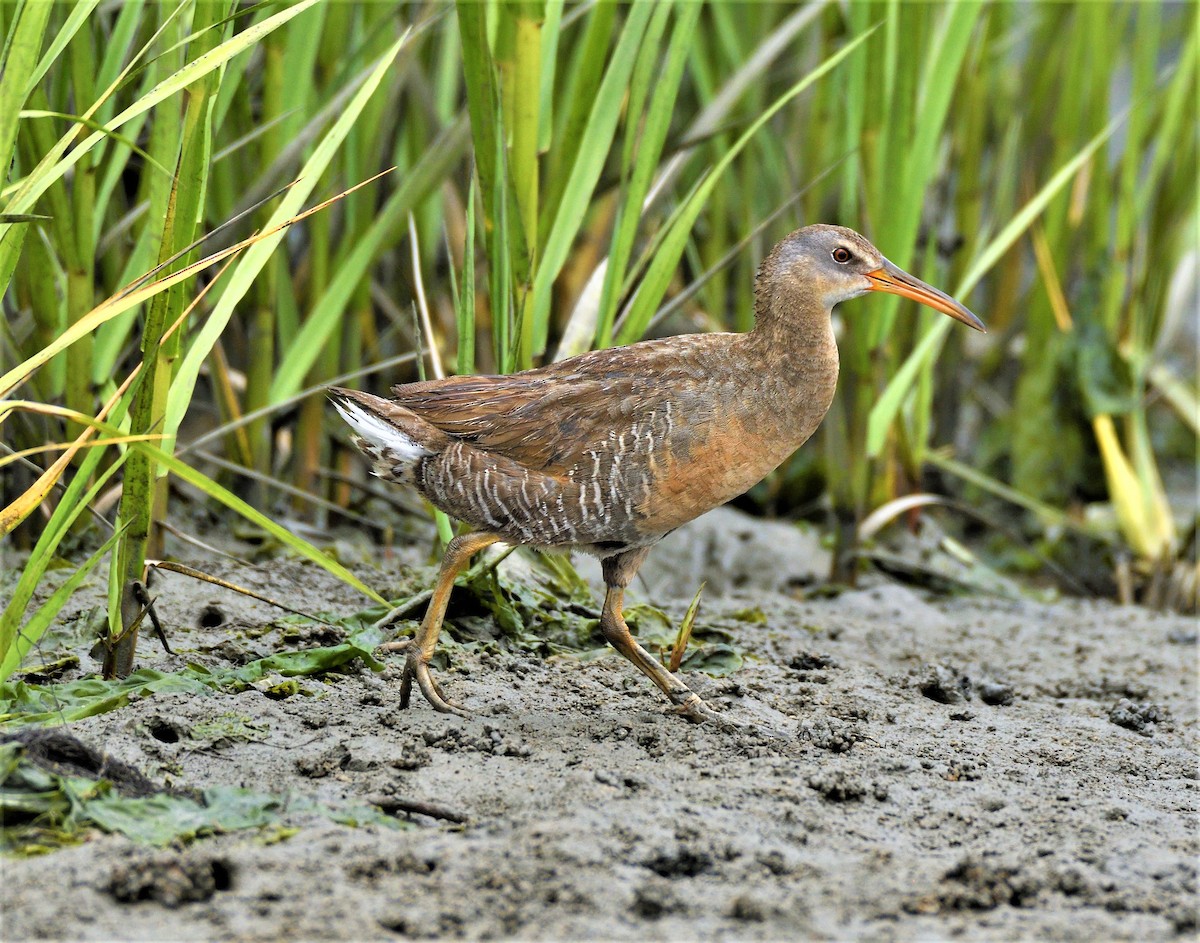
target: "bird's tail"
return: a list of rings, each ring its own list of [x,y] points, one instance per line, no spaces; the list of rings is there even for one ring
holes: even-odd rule
[[[355,445],[371,460],[373,473],[380,478],[410,484],[414,482],[414,469],[420,460],[437,452],[434,443],[425,440],[442,437],[439,433],[410,411],[383,398],[359,391],[340,388],[331,388],[326,392],[338,412],[351,428]]]

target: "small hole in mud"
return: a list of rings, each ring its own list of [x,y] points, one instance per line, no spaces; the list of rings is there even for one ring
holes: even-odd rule
[[[231,889],[233,885],[233,868],[229,863],[223,860],[215,860],[211,862],[211,867],[214,886],[216,890],[223,891]]]
[[[150,720],[148,727],[148,731],[154,739],[164,743],[175,743],[180,741],[180,733],[176,726],[164,718],[157,717]]]
[[[224,624],[227,620],[225,613],[218,606],[209,604],[200,613],[198,619],[199,628],[215,628]]]

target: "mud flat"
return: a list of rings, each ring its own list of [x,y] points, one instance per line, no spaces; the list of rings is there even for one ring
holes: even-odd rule
[[[334,804],[373,800],[407,822],[404,828],[354,827],[303,814],[285,829],[246,830],[155,850],[109,834],[37,858],[3,858],[3,939],[353,939],[442,938],[591,939],[1193,939],[1197,925],[1197,779],[1196,619],[1094,602],[937,595],[885,580],[830,598],[795,598],[806,577],[797,553],[779,552],[780,532],[750,539],[735,553],[696,531],[663,556],[693,568],[719,566],[699,621],[728,630],[744,657],[740,669],[718,678],[694,672],[688,681],[739,728],[693,727],[668,714],[652,686],[616,654],[587,659],[490,644],[453,646],[437,675],[450,694],[478,712],[469,719],[436,714],[421,701],[398,711],[399,663],[375,673],[358,660],[337,672],[303,678],[291,693],[261,685],[234,693],[160,693],[67,726],[73,736],[174,787],[242,786]],[[320,634],[264,632],[276,610],[173,576],[160,602],[177,655],[142,642],[142,664],[169,672],[187,663],[238,664],[274,651],[329,643]],[[268,589],[300,608],[345,614],[362,602],[309,565],[273,563]],[[673,586],[671,573],[650,571],[648,588],[676,621],[687,607],[690,570]],[[749,567],[759,540],[776,551]],[[225,575],[248,582],[231,563]]]

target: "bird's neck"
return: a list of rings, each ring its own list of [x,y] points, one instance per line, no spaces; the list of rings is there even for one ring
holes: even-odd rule
[[[782,344],[786,347],[831,350],[836,358],[836,347],[832,331],[831,308],[799,286],[780,280],[769,280],[763,285],[761,277],[755,293],[755,328],[751,333],[766,345]]]
[[[778,288],[772,298],[764,298],[760,292],[755,329],[744,336],[748,354],[747,361],[755,365],[757,377],[754,385],[766,403],[764,414],[773,417],[768,432],[797,447],[813,433],[832,403],[839,370],[839,358],[829,310],[813,299],[789,297]]]

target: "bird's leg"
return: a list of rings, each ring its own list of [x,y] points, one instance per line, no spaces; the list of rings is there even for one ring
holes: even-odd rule
[[[445,698],[430,674],[428,663],[435,649],[455,579],[466,566],[475,553],[502,539],[499,535],[487,532],[477,532],[459,536],[450,541],[443,557],[437,581],[421,625],[413,637],[383,646],[387,650],[405,650],[406,660],[401,679],[400,708],[408,708],[414,678],[427,700],[437,711],[467,716],[461,707]]]
[[[690,721],[699,723],[707,720],[722,722],[722,718],[708,707],[704,701],[641,646],[633,637],[623,616],[624,591],[645,556],[644,550],[602,560],[607,590],[600,622],[601,631],[607,641],[652,680],[667,696],[675,706],[674,710]]]

